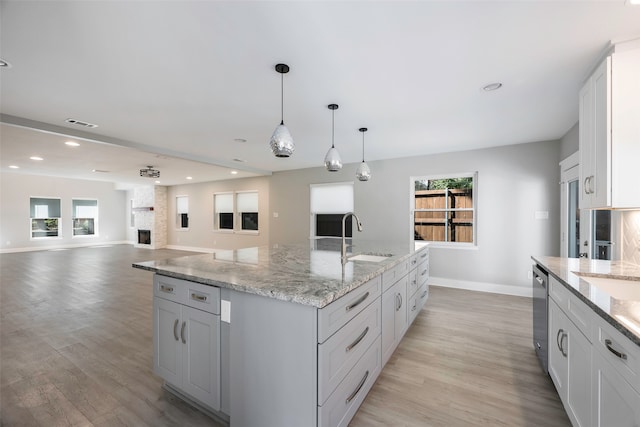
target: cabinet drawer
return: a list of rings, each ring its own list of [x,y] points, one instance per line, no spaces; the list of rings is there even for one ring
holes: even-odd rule
[[[164,299],[172,301],[208,312],[214,314],[220,314],[220,289],[216,287],[160,275],[154,274],[154,296]]]
[[[422,285],[427,283],[429,276],[429,264],[428,257],[427,259],[419,262],[418,265],[416,272],[417,276],[418,286],[422,286]]]
[[[593,341],[592,336],[593,321],[594,315],[593,310],[589,307],[555,278],[549,275],[549,297],[553,299],[560,308],[586,337],[591,342]]]
[[[418,263],[425,262],[429,263],[428,262],[429,258],[429,252],[428,248],[423,248],[425,249],[422,249],[414,255],[417,257],[418,261]]]
[[[418,253],[414,253],[411,257],[409,261],[409,270],[412,270],[416,268],[419,260],[419,256]]]
[[[318,310],[318,342],[321,343],[325,341],[339,329],[363,310],[381,294],[380,288],[381,278],[378,276],[373,279],[323,308]]]
[[[318,346],[318,404],[322,405],[375,340],[380,336],[381,326],[381,305],[379,296],[375,301],[324,343]]]
[[[428,298],[429,293],[429,289],[427,283],[421,285],[417,292],[410,298],[408,310],[409,310],[409,324],[411,324],[426,302]]]
[[[380,356],[381,352],[380,343],[380,337],[378,337],[365,354],[351,370],[329,398],[324,405],[318,407],[318,426],[323,427],[338,427],[347,426],[374,383],[381,369],[381,363]]]
[[[596,326],[596,335],[597,341],[594,345],[603,356],[626,380],[636,391],[640,393],[640,347],[631,341],[602,318],[597,316],[595,320]]]
[[[382,292],[386,291],[392,286],[401,278],[408,273],[410,260],[405,260],[397,265],[391,269],[386,271],[382,275]]]
[[[409,274],[408,282],[407,295],[410,297],[414,295],[417,291],[419,286],[418,283],[418,278],[417,274],[418,270],[416,269],[412,269]]]

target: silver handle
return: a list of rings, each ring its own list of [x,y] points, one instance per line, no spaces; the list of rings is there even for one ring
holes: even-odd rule
[[[417,279],[414,279],[412,282],[413,285],[416,285],[417,283]]]
[[[614,349],[612,346],[612,341],[609,339],[605,339],[605,344],[608,350],[612,353],[619,358],[623,360],[627,360],[627,355]]]
[[[207,300],[207,296],[194,293],[192,293],[191,296],[192,299],[197,301],[206,302]]]
[[[560,340],[561,345],[561,349],[562,355],[566,358],[568,355],[568,349],[564,349],[564,339],[568,337],[568,334],[564,333],[563,334]]]
[[[426,258],[427,257],[427,253],[426,252],[422,254],[421,253],[421,258]]]
[[[402,296],[399,292],[397,295],[396,293],[396,311],[399,311],[402,306],[403,301]]]
[[[588,188],[587,186],[587,182],[589,179],[589,177],[586,177],[583,182],[583,189],[585,193],[585,194],[589,194]]]
[[[173,330],[174,336],[176,341],[179,341],[179,338],[177,332],[177,326],[179,322],[179,319],[175,319]]]
[[[346,404],[349,404],[357,395],[364,385],[368,377],[369,373],[368,369],[356,388],[346,400]]]
[[[422,271],[421,276],[423,276],[427,274],[427,270],[426,269]]]
[[[412,307],[411,311],[415,311],[417,307],[417,305],[415,302],[414,305]]]
[[[589,179],[589,186],[590,192],[591,194],[595,193],[594,187],[593,186],[593,182],[595,177],[592,174]]]
[[[536,275],[535,279],[540,285],[544,285],[544,281],[541,277],[537,276]]]
[[[355,341],[344,349],[346,350],[344,351],[349,352],[351,350],[361,342],[367,334],[369,330],[369,329],[368,325],[365,329]]]
[[[413,259],[412,261],[412,265],[415,265],[417,263],[417,259]]]
[[[424,298],[427,294],[428,292],[428,290],[425,290],[421,296],[420,299]]]
[[[169,293],[173,293],[174,289],[174,288],[169,286],[161,285],[160,288],[161,291],[164,292]]]
[[[186,340],[184,334],[186,324],[186,320],[185,322],[183,322],[181,329],[181,333],[182,343],[186,344]]]
[[[364,295],[353,303],[347,306],[346,307],[346,311],[349,311],[354,308],[361,304],[361,303],[367,299],[370,294],[369,292],[366,292]]]
[[[557,333],[556,340],[558,349],[563,353],[563,351],[561,347],[560,338],[561,334],[565,333],[564,332],[563,329],[559,329]]]

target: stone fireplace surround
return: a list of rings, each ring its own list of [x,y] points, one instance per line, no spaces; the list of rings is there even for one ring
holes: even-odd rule
[[[133,210],[135,229],[138,229],[138,239],[133,245],[139,248],[158,249],[166,247],[167,243],[167,186],[145,186],[135,187],[133,191]],[[140,236],[140,231],[149,231],[148,239],[149,243],[141,243]]]

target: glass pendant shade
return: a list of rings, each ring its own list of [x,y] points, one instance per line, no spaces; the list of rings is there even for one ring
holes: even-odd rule
[[[277,157],[282,158],[289,158],[293,153],[295,146],[293,139],[288,129],[284,124],[283,115],[284,108],[283,91],[283,75],[289,72],[289,66],[285,64],[276,64],[275,69],[281,76],[281,123],[277,126],[272,135],[270,142],[270,147],[273,154]]]
[[[278,126],[277,126],[271,138],[270,143],[271,150],[276,157],[286,158],[291,156],[295,148],[295,146],[291,135],[287,127],[282,123]]]
[[[342,162],[339,154],[336,148],[332,146],[327,153],[324,160],[325,166],[328,171],[333,172],[339,171],[342,167]]]
[[[366,162],[362,161],[358,168],[356,172],[356,176],[359,181],[367,181],[370,179],[371,175],[371,171],[369,167]]]
[[[328,104],[328,109],[332,110],[332,146],[327,153],[324,160],[325,168],[330,172],[335,172],[339,171],[342,167],[342,161],[338,152],[334,144],[334,131],[335,127],[334,124],[335,110],[340,107],[336,104]]]

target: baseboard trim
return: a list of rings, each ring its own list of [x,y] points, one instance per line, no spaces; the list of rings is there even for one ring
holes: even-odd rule
[[[110,241],[96,242],[76,244],[65,244],[45,246],[24,247],[20,248],[8,248],[0,249],[0,254],[7,253],[15,253],[24,252],[41,251],[54,250],[67,249],[71,249],[84,247],[105,246],[110,245],[131,244],[133,243],[129,241],[124,240],[122,241]]]
[[[527,297],[532,298],[532,289],[528,287],[490,283],[486,282],[477,282],[460,280],[437,277],[430,277],[428,282],[430,285],[469,290],[476,291],[509,295]]]
[[[168,249],[186,251],[196,252],[207,253],[213,253],[217,250],[213,248],[189,247],[191,246],[170,245],[166,245],[165,248]]]

